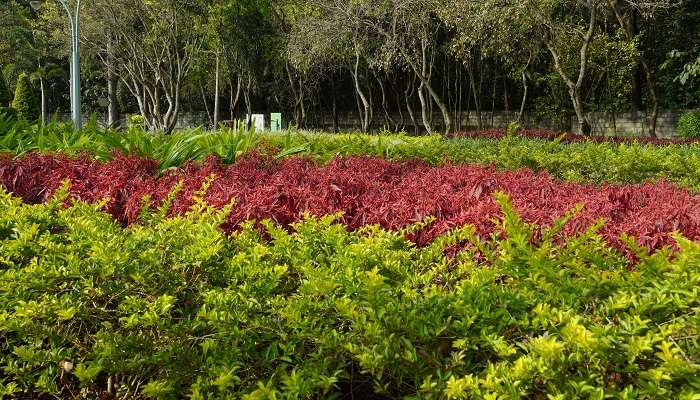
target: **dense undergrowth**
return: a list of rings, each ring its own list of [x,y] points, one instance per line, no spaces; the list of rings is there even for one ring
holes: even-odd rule
[[[650,255],[639,249],[637,269],[628,271],[626,258],[607,246],[594,227],[564,242],[552,240],[566,220],[559,220],[546,229],[523,223],[504,194],[494,194],[502,213],[495,230],[501,234],[480,240],[471,225],[438,236],[429,246],[417,247],[406,237],[421,224],[396,233],[372,225],[351,232],[331,216],[303,219],[289,231],[267,221],[263,233],[251,223],[228,236],[218,228],[232,208],[218,210],[206,206],[199,191],[188,213],[166,219],[167,209],[141,213],[139,223],[123,228],[97,206],[78,202],[66,208],[67,188],[45,204],[29,205],[0,191],[0,398],[47,398],[270,399],[335,398],[390,399],[545,398],[696,399],[700,393],[698,330],[700,326],[700,245],[677,236],[679,250],[672,253],[667,248]],[[462,252],[444,251],[461,243]]]
[[[280,158],[300,154],[325,162],[339,155],[369,155],[398,160],[420,159],[432,165],[438,165],[447,160],[456,164],[482,163],[493,164],[503,169],[529,168],[546,171],[558,178],[578,182],[605,183],[636,183],[664,179],[700,191],[700,144],[668,144],[662,141],[657,145],[625,141],[621,143],[597,142],[593,139],[571,143],[565,136],[554,138],[548,132],[545,139],[516,135],[505,135],[505,131],[487,131],[470,134],[474,137],[446,139],[436,136],[413,137],[405,135],[325,134],[303,132],[263,133],[247,130],[241,125],[233,129],[226,129],[216,132],[204,132],[196,129],[182,131],[172,135],[150,134],[137,127],[131,127],[125,132],[100,129],[95,123],[88,124],[82,132],[75,132],[70,125],[62,124],[32,125],[4,119],[0,116],[0,151],[16,156],[31,152],[60,152],[73,156],[86,152],[100,160],[108,160],[117,152],[155,159],[161,172],[192,160],[202,161],[213,154],[226,163],[232,163],[242,155],[251,151],[274,147],[276,156]]]
[[[123,225],[136,222],[144,203],[156,208],[165,201],[169,193],[181,182],[183,187],[173,200],[172,214],[184,214],[192,203],[192,196],[206,181],[212,184],[205,197],[208,204],[221,208],[235,200],[236,205],[222,226],[228,233],[247,220],[271,219],[285,226],[297,222],[306,212],[319,216],[343,212],[342,222],[353,230],[372,223],[396,231],[427,217],[435,219],[411,237],[416,243],[423,244],[459,225],[474,224],[480,237],[487,237],[493,230],[492,220],[500,211],[490,194],[502,190],[511,196],[518,211],[529,223],[548,224],[574,207],[582,205],[582,212],[563,228],[562,234],[567,235],[579,232],[600,219],[605,221],[600,234],[620,251],[627,248],[618,238],[623,234],[634,235],[638,244],[652,250],[673,243],[671,233],[680,232],[692,240],[700,240],[700,195],[664,182],[638,185],[594,185],[562,182],[546,173],[535,173],[529,169],[499,171],[493,166],[453,165],[430,166],[420,161],[400,162],[365,156],[337,157],[328,162],[319,164],[305,157],[290,157],[280,160],[268,155],[248,154],[230,166],[212,158],[202,164],[190,162],[159,175],[156,161],[120,155],[105,164],[87,157],[77,158],[32,153],[17,159],[0,159],[0,185],[29,203],[45,202],[65,179],[72,182],[71,197],[95,203],[107,199],[106,210]]]
[[[572,143],[584,142],[609,143],[626,143],[631,144],[636,143],[656,145],[656,146],[673,145],[692,144],[700,142],[700,139],[692,137],[668,138],[661,138],[646,136],[615,135],[611,136],[605,135],[591,135],[587,136],[566,132],[565,133],[547,130],[525,129],[518,129],[518,125],[512,125],[507,129],[491,129],[478,131],[471,131],[455,132],[449,135],[450,137],[473,138],[488,138],[499,139],[504,138],[510,135],[515,136],[537,139],[544,139],[562,141]]]

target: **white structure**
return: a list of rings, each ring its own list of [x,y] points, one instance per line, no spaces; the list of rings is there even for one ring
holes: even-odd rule
[[[256,129],[261,130],[265,130],[265,115],[263,114],[253,114],[248,116],[248,121],[251,125],[255,126]]]

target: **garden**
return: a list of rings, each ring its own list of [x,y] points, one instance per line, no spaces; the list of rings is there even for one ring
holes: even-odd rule
[[[608,400],[700,400],[700,0],[0,0],[0,400]]]
[[[327,134],[289,130],[282,133],[263,133],[242,125],[214,132],[191,130],[170,135],[152,134],[132,125],[127,132],[108,131],[90,123],[80,132],[65,124],[34,125],[0,118],[0,278],[0,398],[296,399],[301,398],[355,399],[656,398],[697,399],[700,394],[700,175],[700,145],[692,142],[568,140],[566,135],[516,129],[441,136]]]

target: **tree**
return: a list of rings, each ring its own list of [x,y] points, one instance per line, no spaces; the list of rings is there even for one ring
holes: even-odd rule
[[[25,73],[21,73],[16,84],[14,99],[11,106],[17,111],[18,118],[30,121],[38,120],[40,111],[39,107],[29,75]]]
[[[478,114],[479,127],[481,127],[480,104],[477,94],[473,70],[471,64],[475,58],[498,58],[504,66],[512,69],[513,73],[521,80],[523,92],[517,122],[521,123],[529,92],[530,68],[534,66],[543,48],[543,42],[531,34],[530,25],[522,25],[520,16],[511,12],[502,12],[503,3],[498,0],[488,0],[477,2],[470,0],[445,0],[439,11],[440,18],[455,32],[450,45],[451,51],[466,64]]]
[[[638,40],[642,33],[636,28],[638,24],[637,19],[641,18],[648,23],[658,12],[658,10],[670,8],[680,3],[674,0],[664,0],[648,1],[637,3],[628,1],[614,0],[610,0],[609,6],[613,11],[627,39],[632,42]],[[647,55],[642,50],[639,60],[643,70],[652,107],[652,113],[650,118],[649,131],[650,135],[655,137],[660,103],[652,66]]]
[[[452,119],[448,108],[432,81],[435,62],[435,54],[438,48],[437,43],[438,35],[443,27],[436,15],[436,10],[439,5],[439,0],[387,0],[377,5],[368,0],[355,2],[364,4],[364,12],[360,17],[363,24],[376,36],[378,43],[380,65],[385,68],[397,61],[405,63],[418,79],[420,83],[418,92],[422,107],[424,124],[428,132],[433,130],[427,121],[429,109],[429,100],[424,97],[426,93],[441,111],[444,124],[444,133],[449,133],[452,126]]]
[[[42,123],[46,123],[48,120],[48,103],[46,89],[46,82],[52,79],[66,76],[65,75],[65,71],[60,67],[53,64],[42,65],[40,64],[38,68],[30,74],[30,78],[34,81],[39,81],[40,93],[40,101],[41,119]]]
[[[372,45],[373,37],[361,20],[365,10],[362,4],[343,0],[328,1],[322,0],[310,0],[306,9],[293,20],[292,27],[287,37],[286,54],[291,65],[301,76],[311,76],[314,70],[330,72],[336,69],[343,69],[349,72],[358,105],[357,109],[363,133],[369,131],[373,113],[363,80],[363,70],[372,63],[369,49]],[[298,111],[303,102],[305,85],[298,85],[298,90],[289,72],[290,76],[290,84],[297,99],[295,107]]]
[[[10,83],[16,82],[22,72],[32,71],[37,68],[37,61],[41,54],[42,47],[35,40],[32,22],[32,15],[28,2],[10,0],[4,2],[0,9],[0,64],[4,66],[2,71],[7,79],[8,86],[11,92],[15,89]]]
[[[115,18],[105,21],[106,26],[114,36],[114,59],[116,73],[137,101],[140,112],[148,129],[171,133],[176,126],[181,107],[182,89],[188,78],[194,61],[202,47],[201,17],[202,7],[197,2],[169,0],[154,2],[143,0],[123,0],[118,4],[112,5],[111,11]]]

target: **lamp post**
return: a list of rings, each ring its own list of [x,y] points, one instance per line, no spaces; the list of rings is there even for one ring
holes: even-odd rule
[[[80,8],[81,0],[77,0],[76,6],[73,13],[66,0],[57,0],[64,8],[68,14],[71,39],[70,79],[71,86],[70,90],[72,118],[76,129],[80,130],[82,126],[81,113],[81,94],[80,71],[79,42],[79,28]],[[45,0],[33,0],[29,2],[34,10],[39,11]]]

